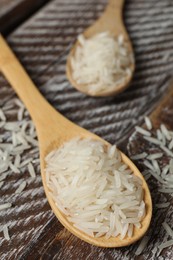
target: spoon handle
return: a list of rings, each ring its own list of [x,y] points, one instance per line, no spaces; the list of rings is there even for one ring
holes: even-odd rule
[[[32,118],[36,126],[36,127],[40,128],[40,124],[44,129],[44,125],[50,124],[49,123],[50,114],[55,113],[56,115],[56,120],[58,115],[60,119],[66,120],[61,114],[57,113],[54,109],[44,98],[38,90],[30,78],[27,73],[19,62],[14,54],[1,35],[0,36],[0,70],[14,89],[29,111]]]
[[[114,8],[116,7],[117,8],[123,8],[124,2],[126,0],[109,0],[108,6],[109,5]]]

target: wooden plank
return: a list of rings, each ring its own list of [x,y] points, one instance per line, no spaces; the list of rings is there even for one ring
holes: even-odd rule
[[[125,21],[133,43],[136,57],[136,71],[131,85],[129,89],[115,98],[94,98],[88,97],[78,92],[70,86],[65,75],[65,61],[70,46],[75,39],[77,34],[81,32],[99,16],[104,9],[107,2],[106,0],[77,0],[73,1],[67,0],[54,0],[24,24],[16,30],[8,37],[8,41],[43,94],[55,108],[71,120],[106,139],[110,142],[120,144],[125,152],[127,144],[127,137],[132,130],[135,124],[140,123],[144,115],[149,112],[167,89],[173,64],[173,50],[172,46],[173,34],[172,22],[173,4],[170,0],[161,1],[149,0],[127,0],[124,12]],[[54,217],[46,200],[38,170],[37,177],[34,183],[29,183],[29,176],[26,172],[25,179],[29,184],[20,196],[16,198],[13,193],[15,183],[19,182],[21,177],[17,175],[8,178],[0,191],[1,203],[8,199],[13,199],[14,207],[0,215],[1,224],[8,222],[11,239],[10,243],[1,238],[1,246],[0,259],[7,259],[69,259],[136,259],[134,252],[138,244],[122,249],[105,249],[94,247],[79,240],[64,229]],[[4,79],[0,76],[0,105],[15,95]],[[145,252],[139,259],[148,259],[156,256],[152,242],[148,250],[153,253]],[[165,259],[169,259],[167,255],[170,251],[166,251]],[[157,227],[158,218],[153,227]],[[154,241],[158,238],[155,236]]]
[[[9,32],[13,30],[20,24],[29,17],[46,3],[50,0],[36,0],[38,1],[30,0],[14,0],[16,1],[10,0],[3,0],[1,1],[0,2],[0,32],[4,34],[5,35],[9,33]]]
[[[163,193],[158,190],[164,186],[151,176],[147,181],[150,188],[152,198],[153,202],[153,215],[151,225],[149,229],[149,235],[150,237],[149,244],[144,252],[147,259],[158,259],[160,256],[160,259],[173,259],[173,254],[172,247],[169,247],[163,250],[164,251],[158,249],[159,244],[166,241],[171,239],[163,228],[162,223],[166,221],[172,228],[173,205],[172,194],[170,193]],[[170,87],[168,91],[165,96],[150,115],[150,119],[152,123],[152,136],[156,137],[156,131],[160,128],[161,124],[165,124],[168,129],[172,131],[173,129],[173,123],[172,119],[173,111],[173,81],[171,81]],[[134,132],[129,139],[128,148],[128,152],[129,156],[131,156],[145,152],[148,154],[157,153],[164,153],[163,157],[158,159],[159,166],[162,170],[164,166],[169,164],[170,156],[163,152],[159,145],[150,144],[145,140],[141,134]],[[135,161],[141,171],[148,171],[148,169],[145,165],[143,160]],[[170,205],[167,207],[159,210],[156,206],[157,203],[163,203],[169,201]],[[145,124],[143,127],[146,128]],[[156,248],[156,250],[153,249]]]

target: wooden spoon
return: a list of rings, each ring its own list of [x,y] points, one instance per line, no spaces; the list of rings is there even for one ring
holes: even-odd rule
[[[125,27],[123,21],[122,13],[124,2],[124,0],[109,0],[109,2],[105,11],[101,17],[92,25],[83,32],[84,38],[88,39],[97,34],[103,32],[109,32],[110,34],[116,38],[119,34],[123,35],[125,43],[126,43],[128,52],[132,54],[133,56],[133,50],[132,45]],[[116,85],[112,89],[112,87],[93,94],[88,92],[86,86],[79,84],[73,79],[72,72],[71,61],[71,57],[73,57],[75,52],[78,45],[80,45],[78,39],[72,48],[67,59],[66,70],[67,77],[70,82],[74,88],[75,87],[78,90],[86,94],[93,96],[114,96],[121,92],[127,88],[132,78],[135,67],[134,63],[132,63],[129,67],[132,73],[128,76],[125,79],[124,83],[119,84],[118,86]]]
[[[133,163],[122,153],[122,160],[131,168],[135,175],[140,177],[143,182],[144,196],[144,200],[146,204],[146,217],[141,221],[142,225],[141,229],[135,229],[132,238],[127,237],[121,241],[119,237],[106,239],[105,237],[97,238],[93,238],[77,229],[68,221],[66,217],[56,206],[49,193],[46,183],[45,175],[44,171],[45,167],[45,163],[44,158],[49,152],[61,146],[65,142],[75,137],[79,136],[82,138],[91,138],[101,140],[106,146],[108,143],[99,137],[76,125],[65,118],[59,113],[45,100],[27,74],[2,37],[0,35],[0,70],[12,86],[26,106],[30,113],[36,127],[38,137],[39,141],[41,169],[42,180],[45,192],[50,205],[53,211],[59,220],[68,230],[81,239],[91,244],[103,247],[119,247],[126,246],[133,243],[142,237],[148,229],[150,223],[152,212],[152,203],[148,187],[142,175]]]

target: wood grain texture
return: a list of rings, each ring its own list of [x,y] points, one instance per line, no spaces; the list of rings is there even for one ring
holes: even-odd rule
[[[35,1],[31,0],[1,0],[0,3],[0,32],[6,35],[20,24],[35,12],[46,3],[50,0],[39,0]]]
[[[162,251],[157,248],[159,244],[166,241],[170,239],[170,238],[162,226],[162,224],[165,220],[172,227],[173,205],[172,195],[168,193],[165,194],[158,191],[159,188],[161,188],[161,184],[151,177],[147,182],[150,188],[153,202],[153,212],[152,223],[150,229],[149,228],[150,240],[149,245],[145,251],[146,256],[151,259],[164,259],[166,260],[173,259],[173,253],[172,249],[173,247],[169,247]],[[152,131],[153,133],[159,128],[161,124],[165,124],[168,128],[168,129],[173,130],[173,123],[172,119],[173,109],[173,82],[171,82],[169,90],[166,94],[165,97],[158,105],[151,114],[150,117],[153,127]],[[148,142],[143,139],[142,135],[141,135],[135,131],[130,137],[128,145],[128,154],[131,156],[140,153],[145,152],[149,154],[156,153],[162,151],[157,146],[150,144],[149,146]],[[169,155],[165,155],[159,159],[159,164],[161,168],[166,165],[169,161]],[[170,201],[170,206],[166,208],[160,209],[156,208],[156,203],[162,203],[166,201]],[[146,166],[144,165],[143,161],[137,160],[138,166],[142,171],[147,170]],[[158,250],[154,250],[155,247]]]
[[[74,90],[67,81],[65,74],[65,65],[68,52],[78,33],[80,33],[99,17],[104,9],[107,2],[106,0],[73,0],[54,0],[8,37],[8,41],[34,81],[48,101],[65,116],[76,123],[97,134],[112,143],[123,143],[124,150],[128,142],[123,142],[132,130],[134,125],[140,122],[144,114],[148,113],[167,89],[173,63],[173,30],[172,25],[173,5],[172,1],[140,0],[126,0],[124,12],[125,22],[133,44],[136,60],[136,71],[130,88],[115,98],[94,98],[88,97]],[[4,219],[9,225],[11,242],[4,241],[0,232],[0,259],[7,259],[85,259],[136,259],[134,253],[138,244],[122,249],[100,249],[80,241],[63,228],[52,214],[45,197],[39,172],[37,170],[37,178],[33,184],[28,185],[26,190],[22,193],[21,197],[16,198],[13,194],[14,183],[20,181],[20,176],[16,175],[13,179],[7,178],[7,184],[0,190],[1,201],[7,199],[14,199],[16,206],[0,215],[0,222],[4,224]],[[0,76],[0,106],[15,95],[4,79]],[[158,259],[153,243],[149,243],[149,247],[139,259]],[[155,242],[158,234],[163,235],[162,231],[155,229]],[[157,227],[158,218],[156,218],[153,227]],[[25,179],[28,181],[28,174]],[[166,252],[167,256],[171,252]]]

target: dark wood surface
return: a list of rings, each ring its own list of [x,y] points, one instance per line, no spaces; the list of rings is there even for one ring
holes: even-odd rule
[[[7,39],[13,49],[42,93],[53,106],[65,116],[74,122],[99,135],[112,143],[117,143],[122,150],[126,152],[128,137],[133,131],[134,125],[142,123],[142,119],[145,114],[150,113],[160,99],[167,90],[171,76],[173,64],[173,29],[172,25],[173,9],[173,2],[168,0],[163,1],[151,0],[127,0],[125,4],[124,15],[126,25],[133,43],[136,61],[136,71],[130,87],[125,92],[114,98],[92,98],[78,92],[71,87],[65,76],[65,63],[68,52],[77,35],[93,22],[103,11],[107,2],[106,0],[53,0],[29,20],[12,33]],[[11,238],[10,242],[4,240],[0,233],[0,259],[76,259],[96,259],[100,260],[111,259],[162,259],[154,248],[155,242],[150,243],[149,250],[147,248],[140,257],[135,257],[134,253],[139,243],[129,247],[118,249],[104,249],[95,247],[79,240],[64,229],[52,213],[45,197],[39,172],[37,172],[37,178],[33,184],[28,185],[17,201],[8,187],[15,184],[10,179],[6,180],[6,185],[1,189],[0,194],[1,202],[5,198],[13,198],[16,206],[0,216],[0,222],[4,224],[4,219],[8,222]],[[1,75],[0,80],[0,105],[2,106],[5,100],[16,95]],[[159,241],[164,235],[163,231],[157,232],[157,220],[150,230],[154,235],[153,241]],[[171,248],[166,251],[163,259],[169,259]],[[164,218],[164,211],[160,217]],[[26,182],[29,179],[26,174]]]
[[[13,30],[29,17],[46,3],[50,0],[4,0],[0,0],[0,32],[6,35],[11,31]]]

